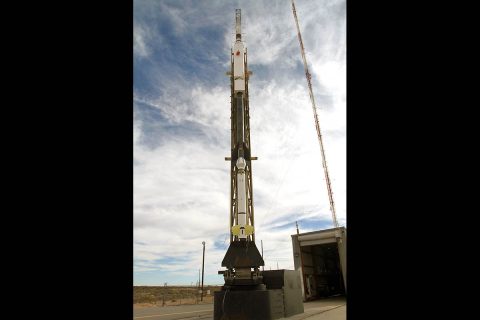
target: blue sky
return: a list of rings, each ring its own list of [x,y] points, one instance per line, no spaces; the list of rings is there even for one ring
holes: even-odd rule
[[[230,154],[230,83],[225,73],[230,68],[230,49],[234,39],[234,20],[236,7],[242,9],[242,32],[248,51],[249,69],[254,71],[249,83],[252,155],[260,158],[252,164],[257,247],[263,239],[266,270],[279,268],[294,269],[290,235],[295,234],[295,220],[299,223],[301,233],[332,226],[331,216],[319,149],[290,0],[274,1],[166,1],[134,0],[134,7],[134,257],[134,285],[192,284],[197,281],[202,259],[202,241],[206,241],[205,284],[223,284],[223,278],[217,274],[228,245],[229,185],[229,164],[223,159]],[[296,7],[312,79],[313,88],[318,109],[339,223],[346,226],[346,49],[345,1],[295,0]]]

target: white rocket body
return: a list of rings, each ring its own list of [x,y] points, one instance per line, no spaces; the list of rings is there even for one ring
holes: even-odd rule
[[[234,84],[234,92],[240,92],[245,91],[245,68],[244,64],[245,50],[244,44],[241,39],[241,18],[240,11],[236,11],[236,40],[233,47],[232,51],[234,66],[233,70]]]
[[[245,46],[242,40],[240,13],[237,12],[235,29],[236,35],[236,39],[232,49],[233,61],[233,90],[236,96],[241,97],[241,101],[237,101],[237,108],[243,108],[235,114],[242,119],[238,119],[237,125],[242,127],[237,129],[239,133],[237,144],[243,143],[243,124],[245,89]],[[253,227],[248,225],[247,212],[247,187],[245,175],[245,170],[248,164],[241,154],[238,158],[236,163],[237,171],[237,225],[234,226],[235,232],[239,239],[247,239],[247,236],[253,232]]]
[[[241,157],[237,159],[236,165],[238,170],[237,173],[237,211],[238,209],[237,221],[240,228],[238,237],[241,239],[247,239],[247,234],[245,229],[245,225],[247,225],[246,211],[247,205],[247,199],[246,188],[245,173],[246,163],[244,158]]]
[[[244,60],[245,50],[243,42],[241,40],[237,40],[234,45],[232,51],[234,63],[234,68],[233,72],[234,80],[234,92],[245,92],[245,75]]]

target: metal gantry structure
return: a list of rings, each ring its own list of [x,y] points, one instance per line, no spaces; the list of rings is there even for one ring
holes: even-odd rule
[[[238,235],[234,235],[231,228],[238,223],[238,207],[239,203],[238,198],[238,189],[237,174],[239,170],[237,167],[236,162],[240,156],[239,151],[244,153],[244,157],[246,164],[245,168],[246,196],[246,219],[247,225],[254,226],[254,217],[253,194],[251,160],[256,160],[258,157],[251,157],[250,132],[249,100],[248,83],[250,72],[247,68],[247,49],[245,46],[243,57],[244,71],[244,75],[243,79],[234,76],[235,72],[234,61],[238,51],[232,52],[231,59],[231,129],[231,156],[225,159],[231,161],[231,173],[230,177],[231,181],[230,218],[230,242],[238,239]],[[235,82],[240,80],[244,83],[244,93],[240,97],[235,89]],[[237,32],[240,32],[239,25],[241,22],[240,10],[236,11],[236,26]],[[255,234],[247,235],[249,241],[255,241]]]
[[[305,53],[304,47],[297,16],[295,7],[294,0],[291,0],[292,4],[292,9],[297,29],[301,52],[309,93],[310,98],[313,112],[315,125],[321,153],[323,167],[324,171],[328,194],[330,205],[330,209],[332,216],[334,226],[337,230],[339,227],[337,219],[331,184],[329,176],[325,153],[324,147],[319,121],[319,117],[318,115],[312,88],[311,79],[311,75],[309,71]]]
[[[263,258],[263,241],[262,243],[262,256],[255,244],[254,213],[252,178],[252,160],[258,159],[251,156],[249,103],[248,80],[251,73],[248,69],[247,60],[247,52],[245,44],[242,40],[241,27],[241,9],[235,9],[235,40],[231,52],[231,70],[226,74],[230,76],[231,86],[231,153],[225,160],[230,161],[230,186],[231,190],[229,227],[230,237],[230,244],[220,266],[227,268],[217,272],[223,274],[225,282],[220,291],[214,292],[214,320],[237,319],[254,319],[271,320],[303,312],[303,305],[299,285],[294,284],[298,276],[297,272],[290,270],[260,271],[260,267],[265,265]],[[281,293],[277,289],[286,287],[286,294]],[[284,297],[290,297],[289,301],[285,301]]]
[[[252,180],[252,169],[251,162],[258,157],[251,157],[249,102],[248,81],[251,73],[248,69],[247,58],[247,48],[242,40],[241,27],[241,10],[237,8],[235,16],[236,25],[235,26],[236,36],[231,52],[231,70],[226,74],[230,76],[231,86],[231,155],[224,160],[230,161],[230,188],[231,186],[229,227],[230,233],[230,244],[222,264],[228,270],[220,272],[224,275],[227,284],[232,285],[240,283],[255,285],[261,283],[261,277],[259,267],[265,264],[255,244],[253,191]]]

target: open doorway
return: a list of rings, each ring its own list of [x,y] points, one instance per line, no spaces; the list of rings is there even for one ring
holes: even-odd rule
[[[328,243],[326,244],[308,246],[302,246],[302,252],[304,264],[307,296],[311,299],[326,297],[334,295],[345,294],[345,290],[339,255],[338,250],[337,243]]]

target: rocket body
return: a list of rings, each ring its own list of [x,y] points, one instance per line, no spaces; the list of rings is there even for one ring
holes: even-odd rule
[[[247,51],[241,36],[241,18],[240,9],[236,9],[236,37],[231,50],[231,71],[227,73],[231,78],[231,148],[231,172],[230,233],[230,245],[222,262],[222,266],[227,267],[228,271],[222,272],[228,285],[256,285],[262,282],[259,273],[259,267],[265,264],[255,244],[251,162],[250,147],[249,105],[248,92],[248,77],[250,73],[247,69]]]
[[[232,161],[235,165],[236,169],[236,191],[237,197],[236,218],[232,227],[232,233],[240,240],[246,240],[248,235],[253,234],[253,226],[249,225],[248,212],[247,208],[248,204],[247,183],[246,172],[250,155],[246,142],[245,125],[246,73],[245,57],[246,53],[245,46],[241,39],[241,17],[239,12],[236,13],[236,39],[231,52],[233,59],[232,77],[233,77],[233,97],[235,109],[234,113],[236,130],[236,140],[233,148]]]
[[[247,229],[246,231],[247,219],[246,217],[247,213],[247,197],[246,188],[245,171],[246,163],[244,157],[239,157],[236,164],[237,168],[237,209],[238,211],[237,216],[237,220],[239,228],[238,237],[240,239],[247,239]]]
[[[233,58],[234,66],[233,70],[234,84],[234,93],[241,92],[245,92],[245,69],[244,62],[245,50],[244,45],[242,41],[237,39],[233,47],[232,53],[234,57]]]

